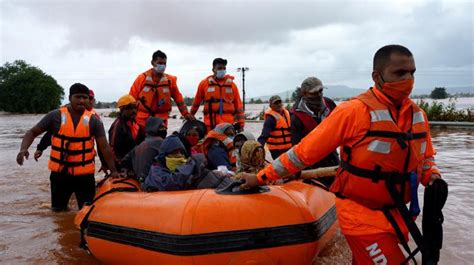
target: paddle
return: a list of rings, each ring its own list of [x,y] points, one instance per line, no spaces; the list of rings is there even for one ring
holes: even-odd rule
[[[305,170],[301,171],[300,179],[314,178],[325,177],[331,176],[335,176],[338,168],[340,167],[338,166],[333,166],[331,167],[323,167],[315,169]]]

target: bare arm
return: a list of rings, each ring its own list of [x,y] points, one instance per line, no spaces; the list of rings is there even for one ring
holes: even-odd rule
[[[96,138],[96,140],[98,148],[103,155],[104,159],[106,162],[111,172],[112,177],[115,177],[119,175],[115,166],[115,162],[114,162],[111,149],[109,145],[105,136],[104,136]]]
[[[17,159],[16,157],[17,162],[19,165],[23,165],[24,159],[24,158],[28,159],[29,155],[28,149],[31,145],[36,137],[45,131],[45,130],[37,126],[35,126],[26,132],[23,138],[20,149],[19,153],[17,155]]]

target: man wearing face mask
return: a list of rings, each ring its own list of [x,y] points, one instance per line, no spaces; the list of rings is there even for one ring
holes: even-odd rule
[[[141,74],[137,77],[130,90],[129,94],[133,96],[138,102],[138,108],[136,120],[140,127],[145,128],[146,119],[149,117],[157,117],[161,118],[166,126],[172,106],[171,97],[173,99],[182,115],[187,120],[194,120],[194,116],[190,115],[184,102],[183,97],[177,85],[177,77],[166,73],[165,70],[167,62],[167,58],[166,54],[159,50],[153,53],[151,64],[154,67]]]
[[[202,102],[204,102],[204,122],[208,131],[212,130],[217,125],[226,122],[234,125],[240,133],[243,129],[245,124],[243,106],[238,89],[234,81],[234,77],[230,75],[226,74],[226,70],[227,60],[220,58],[216,58],[213,62],[213,75],[211,75],[202,80],[199,85],[191,109],[191,114],[194,115],[198,110]]]
[[[426,186],[443,182],[440,178],[440,173],[434,161],[435,152],[431,140],[428,120],[424,111],[408,98],[412,90],[414,82],[415,62],[412,53],[405,47],[398,45],[388,45],[378,50],[374,56],[372,77],[374,86],[362,94],[340,105],[314,130],[298,144],[267,166],[256,175],[248,174],[242,176],[245,182],[242,187],[247,188],[267,183],[297,172],[325,157],[339,146],[341,151],[341,164],[330,190],[337,195],[336,208],[339,224],[353,253],[353,264],[404,264],[408,261],[397,244],[399,243],[410,253],[407,243],[409,231],[418,246],[424,243],[413,219],[419,214],[417,191],[419,182]],[[420,248],[425,259],[426,248]],[[410,210],[405,206],[410,201]]]
[[[336,104],[330,99],[323,96],[324,86],[320,79],[313,77],[308,77],[301,83],[300,93],[301,97],[295,104],[291,112],[291,128],[292,144],[296,145],[325,119],[329,116],[336,106]],[[327,156],[313,165],[309,168],[313,168],[335,166],[339,164],[339,156],[336,149]]]

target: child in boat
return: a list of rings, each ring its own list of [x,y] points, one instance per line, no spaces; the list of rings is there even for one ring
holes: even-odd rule
[[[220,166],[226,166],[228,170],[235,171],[235,167],[236,159],[233,152],[234,148],[233,143],[233,139],[235,135],[235,130],[233,126],[229,123],[219,123],[214,129],[210,131],[206,137],[203,144],[203,151],[206,157],[209,162],[209,169],[213,170],[218,168]]]
[[[203,122],[196,120],[192,120],[194,121],[189,121],[185,122],[179,131],[179,136],[181,140],[190,154],[192,155],[200,153],[203,153],[202,146],[203,140],[206,135],[206,127]]]
[[[233,143],[234,147],[234,155],[236,158],[236,167],[238,172],[239,170],[240,166],[241,168],[240,157],[241,153],[241,149],[244,143],[249,140],[255,140],[255,138],[252,133],[251,133],[248,131],[244,131],[239,133],[234,137]]]

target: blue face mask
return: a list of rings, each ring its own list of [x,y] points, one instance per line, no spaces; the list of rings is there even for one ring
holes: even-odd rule
[[[160,74],[160,73],[164,73],[165,69],[166,69],[166,65],[164,64],[156,64],[156,66],[154,68],[155,71]]]
[[[226,70],[217,70],[216,73],[216,78],[221,79],[226,75]]]

